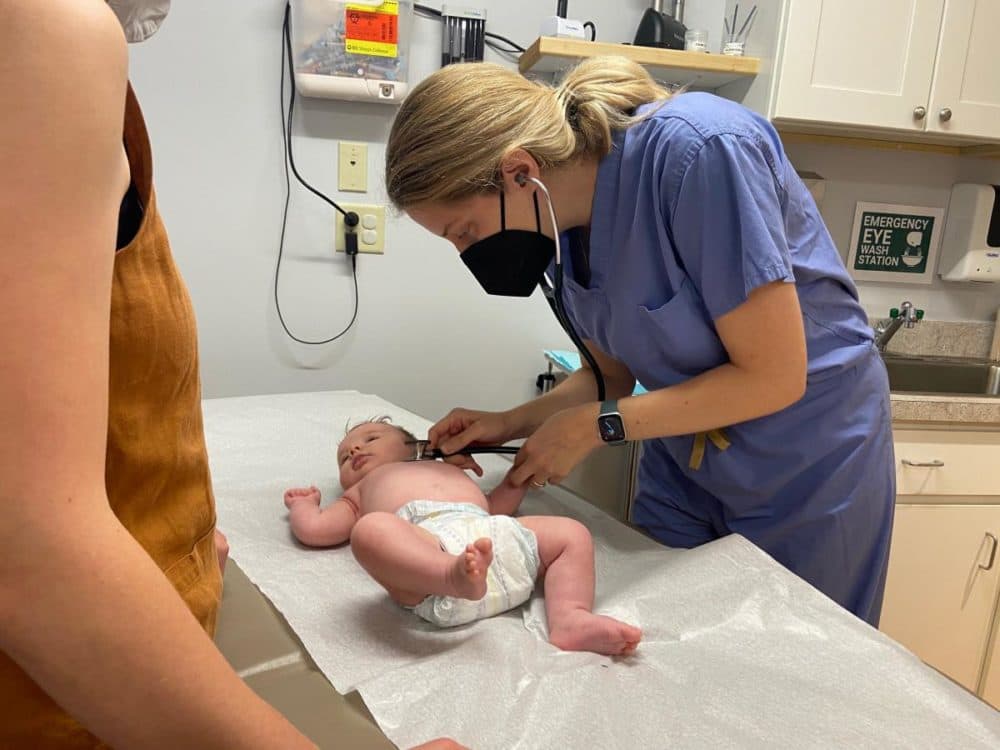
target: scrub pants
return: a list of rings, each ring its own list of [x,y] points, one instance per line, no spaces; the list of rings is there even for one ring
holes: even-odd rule
[[[754,445],[755,424],[729,429],[734,455],[717,454],[714,466],[708,460],[699,473],[682,466],[674,439],[652,440],[644,444],[633,516],[634,525],[669,547],[692,548],[732,533],[741,534],[790,570],[862,619],[877,627],[884,592],[895,498],[895,465],[885,368],[876,355],[818,385],[812,404],[794,405],[788,410],[806,409],[812,418],[789,420],[799,427],[782,441],[771,435],[767,445]],[[784,450],[797,470],[762,500],[756,488],[768,481],[754,476],[753,456],[765,451],[770,461]],[[747,482],[743,493],[734,483],[732,473],[742,468]],[[768,420],[784,420],[783,412],[755,421],[764,426]],[[712,485],[732,488],[725,495],[705,489]],[[713,478],[712,469],[724,468],[730,476]]]

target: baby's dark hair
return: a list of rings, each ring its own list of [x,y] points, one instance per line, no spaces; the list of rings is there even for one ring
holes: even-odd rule
[[[345,429],[345,436],[355,429],[365,424],[385,424],[389,425],[400,432],[407,441],[416,442],[417,438],[413,433],[400,426],[392,424],[392,419],[387,415],[371,418],[353,424],[349,420]]]

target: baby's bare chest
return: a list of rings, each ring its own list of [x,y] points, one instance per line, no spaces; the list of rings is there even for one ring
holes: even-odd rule
[[[367,476],[359,485],[360,509],[362,514],[373,512],[389,512],[394,513],[408,503],[417,500],[468,503],[487,509],[485,497],[477,485],[461,469],[439,462],[413,462],[392,464],[380,467]]]

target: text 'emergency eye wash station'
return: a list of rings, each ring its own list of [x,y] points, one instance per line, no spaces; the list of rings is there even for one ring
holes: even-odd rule
[[[407,468],[423,471],[442,458],[484,472],[476,481],[489,499],[524,465],[534,434],[478,438],[452,451],[431,421],[379,396],[344,390],[206,400],[205,423],[219,518],[236,565],[281,614],[275,628],[293,631],[295,646],[243,666],[250,678],[277,674],[291,663],[313,665],[340,695],[319,697],[330,748],[363,725],[355,748],[407,747],[448,735],[470,748],[838,747],[996,747],[1000,742],[1000,716],[875,629],[888,544],[884,482],[871,509],[847,518],[845,507],[859,508],[854,485],[876,470],[844,463],[877,443],[887,424],[854,422],[843,410],[870,415],[882,394],[855,394],[830,407],[846,374],[881,364],[842,261],[765,118],[703,91],[675,96],[644,78],[650,98],[619,114],[628,128],[611,128],[611,144],[596,162],[595,195],[606,201],[588,229],[593,243],[568,218],[556,169],[495,166],[489,187],[474,196],[491,228],[459,247],[461,261],[487,294],[527,298],[538,288],[585,364],[586,402],[593,419],[563,436],[567,442],[592,434],[597,445],[625,445],[639,433],[624,404],[620,363],[655,351],[628,384],[647,403],[728,363],[728,343],[716,324],[766,295],[790,292],[797,277],[812,280],[801,301],[818,320],[796,361],[821,387],[784,411],[643,440],[656,460],[674,467],[650,481],[665,514],[692,543],[664,541],[648,513],[645,526],[615,520],[560,484],[560,474],[523,476],[516,519],[547,516],[576,520],[592,538],[595,595],[592,612],[641,627],[642,641],[624,656],[554,648],[542,586],[521,607],[459,627],[436,629],[393,601],[344,544],[319,551],[294,543],[278,495],[291,484],[313,476],[326,499],[322,512],[354,503],[329,455],[345,428],[384,415],[409,432],[399,440]],[[283,142],[286,172],[337,213],[337,241],[348,257],[356,300],[349,323],[335,336],[312,340],[293,335],[282,316],[278,292],[284,230],[273,293],[281,325],[298,344],[325,345],[342,338],[358,318],[358,256],[385,241],[376,216],[332,199],[307,181],[308,163],[295,157],[293,126],[297,97],[376,104],[393,123],[420,106],[411,39],[432,27],[435,74],[470,68],[489,52],[512,64],[526,47],[495,32],[487,9],[376,0],[294,0],[285,6],[282,28]],[[661,2],[638,8],[632,44],[695,53],[681,15],[698,5],[692,0],[664,12]],[[612,277],[639,279],[637,295],[612,314],[628,331],[628,352],[613,352],[610,313],[581,315],[580,299],[600,299],[599,280]],[[595,45],[601,18],[576,20],[565,1],[541,25],[542,36]],[[759,22],[756,7],[718,2],[719,25],[744,38]],[[489,64],[480,68],[529,96],[552,97],[554,90]],[[558,111],[575,138],[592,110],[561,90]],[[648,176],[637,153],[673,145],[672,169]],[[670,197],[698,226],[648,227]],[[405,217],[450,239],[445,222],[420,218],[386,186]],[[623,173],[637,185],[615,204],[602,192]],[[634,258],[655,251],[661,264],[647,273],[635,272]],[[774,180],[802,212],[783,218]],[[593,263],[594,287],[579,283],[580,252]],[[746,502],[740,507],[717,500],[724,485]],[[341,467],[363,467],[365,456],[358,446]],[[815,243],[811,258],[792,257],[790,248]],[[884,370],[872,370],[863,385],[884,384]],[[832,450],[827,428],[851,445]],[[657,378],[655,357],[676,366]],[[716,139],[697,140],[710,125],[720,128]],[[645,338],[666,330],[672,345]],[[553,402],[563,384],[535,400]],[[679,314],[682,326],[658,316],[660,312]],[[806,319],[783,308],[778,320]],[[754,135],[735,138],[726,123]],[[780,225],[795,236],[773,240]],[[816,501],[815,483],[832,489]]]

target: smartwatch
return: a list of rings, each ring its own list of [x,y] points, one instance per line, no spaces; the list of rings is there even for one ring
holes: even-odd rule
[[[611,400],[602,402],[597,420],[598,430],[601,438],[607,445],[620,445],[626,443],[626,436],[623,419],[617,408],[617,400]]]

